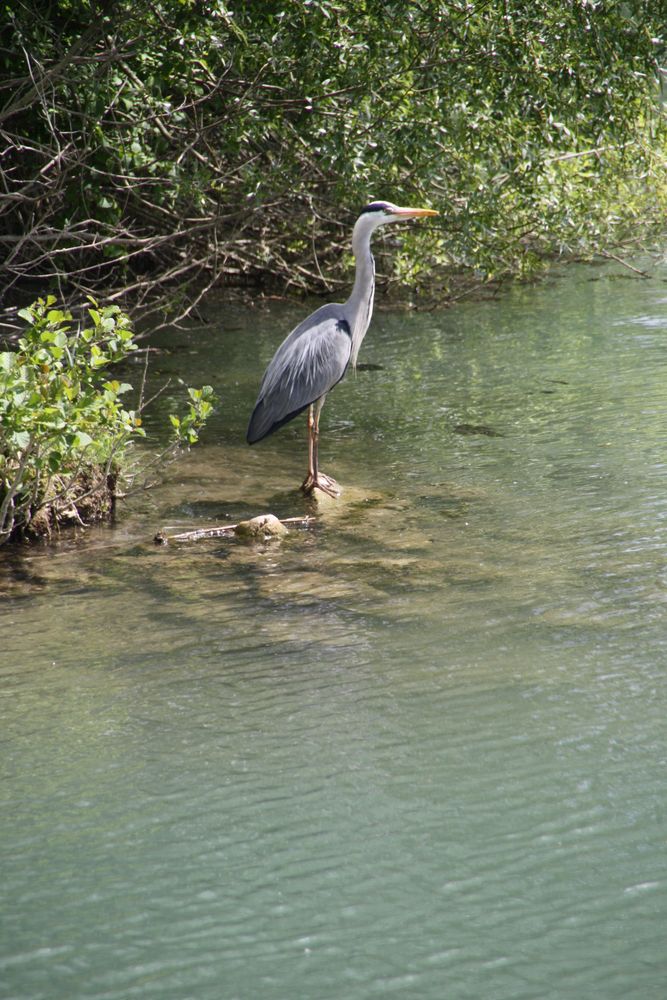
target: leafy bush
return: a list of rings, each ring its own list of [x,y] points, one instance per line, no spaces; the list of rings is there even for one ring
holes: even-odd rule
[[[402,0],[210,0],[155,0],[101,5],[93,0],[53,0],[48,4],[0,0],[0,94],[7,94],[0,118],[4,138],[4,187],[0,192],[0,235],[7,292],[29,277],[61,282],[63,271],[83,287],[126,286],[142,305],[156,300],[184,311],[214,282],[268,281],[320,291],[347,278],[349,227],[357,208],[372,196],[434,204],[441,212],[441,225],[403,234],[405,254],[392,257],[402,280],[423,281],[438,264],[442,272],[467,270],[482,278],[529,272],[545,256],[563,252],[592,253],[644,225],[662,225],[667,204],[665,118],[658,99],[659,60],[665,55],[666,0],[431,0],[419,3]]]
[[[19,312],[28,325],[14,350],[0,353],[0,544],[11,537],[30,532],[42,534],[61,522],[98,519],[110,513],[116,498],[116,483],[132,443],[145,435],[141,421],[142,398],[134,409],[124,402],[133,386],[109,376],[108,369],[138,350],[128,318],[116,305],[100,307],[94,302],[88,310],[89,325],[74,323],[71,313],[56,307],[56,299],[52,295]],[[189,389],[189,410],[181,417],[172,416],[173,432],[171,449],[194,443],[212,408],[212,389]]]

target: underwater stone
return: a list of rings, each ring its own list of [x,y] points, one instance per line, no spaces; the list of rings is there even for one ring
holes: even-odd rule
[[[245,521],[239,522],[234,529],[236,535],[251,538],[267,538],[285,536],[289,531],[274,514],[264,514]]]

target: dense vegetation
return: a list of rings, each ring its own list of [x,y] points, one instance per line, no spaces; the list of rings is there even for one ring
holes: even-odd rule
[[[0,132],[4,146],[0,163],[0,257],[6,305],[15,303],[25,284],[75,297],[101,287],[106,302],[127,294],[137,310],[156,304],[183,312],[213,284],[259,282],[321,290],[345,280],[349,256],[341,255],[356,208],[372,196],[433,205],[442,212],[439,225],[401,234],[402,253],[392,256],[395,276],[412,283],[435,282],[445,295],[450,274],[466,273],[479,279],[529,272],[554,253],[594,253],[662,221],[667,201],[664,116],[657,98],[667,0],[208,0],[0,0]]]
[[[188,407],[182,415],[171,415],[172,439],[161,455],[128,469],[126,455],[135,439],[144,436],[141,414],[146,402],[142,385],[134,407],[124,401],[133,386],[110,376],[108,369],[138,350],[128,318],[117,306],[90,305],[86,322],[75,322],[69,312],[58,309],[52,296],[20,311],[26,326],[15,350],[0,352],[0,545],[16,538],[43,536],[65,524],[83,524],[110,516],[118,494],[119,472],[123,470],[123,485],[136,476],[145,477],[158,461],[163,462],[180,448],[196,442],[199,430],[212,410],[212,388],[188,389]]]

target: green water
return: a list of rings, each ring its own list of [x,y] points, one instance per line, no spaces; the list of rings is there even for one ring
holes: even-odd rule
[[[301,419],[251,450],[242,439],[264,365],[303,307],[280,304],[251,311],[208,304],[205,329],[166,335],[153,363],[156,382],[180,373],[190,382],[215,381],[222,403],[203,445],[171,470],[163,488],[127,504],[114,528],[98,528],[19,558],[0,554],[0,735],[3,769],[0,806],[0,997],[15,1000],[275,1000],[395,997],[425,1000],[662,1000],[667,990],[667,432],[667,266],[657,266],[646,281],[619,267],[565,269],[543,284],[439,313],[377,313],[359,360],[369,365],[332,392],[322,418],[321,465],[346,488],[342,500],[323,509],[316,524],[278,544],[253,546],[227,539],[157,549],[150,542],[156,528],[190,528],[261,513],[296,516],[310,509],[294,489],[306,473],[305,428]]]

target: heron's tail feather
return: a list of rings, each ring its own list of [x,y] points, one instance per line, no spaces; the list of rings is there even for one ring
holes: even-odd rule
[[[251,445],[272,434],[285,424],[293,419],[306,409],[310,403],[305,404],[281,416],[272,415],[270,409],[265,405],[265,401],[262,397],[257,403],[251,417],[246,434],[247,443]]]

